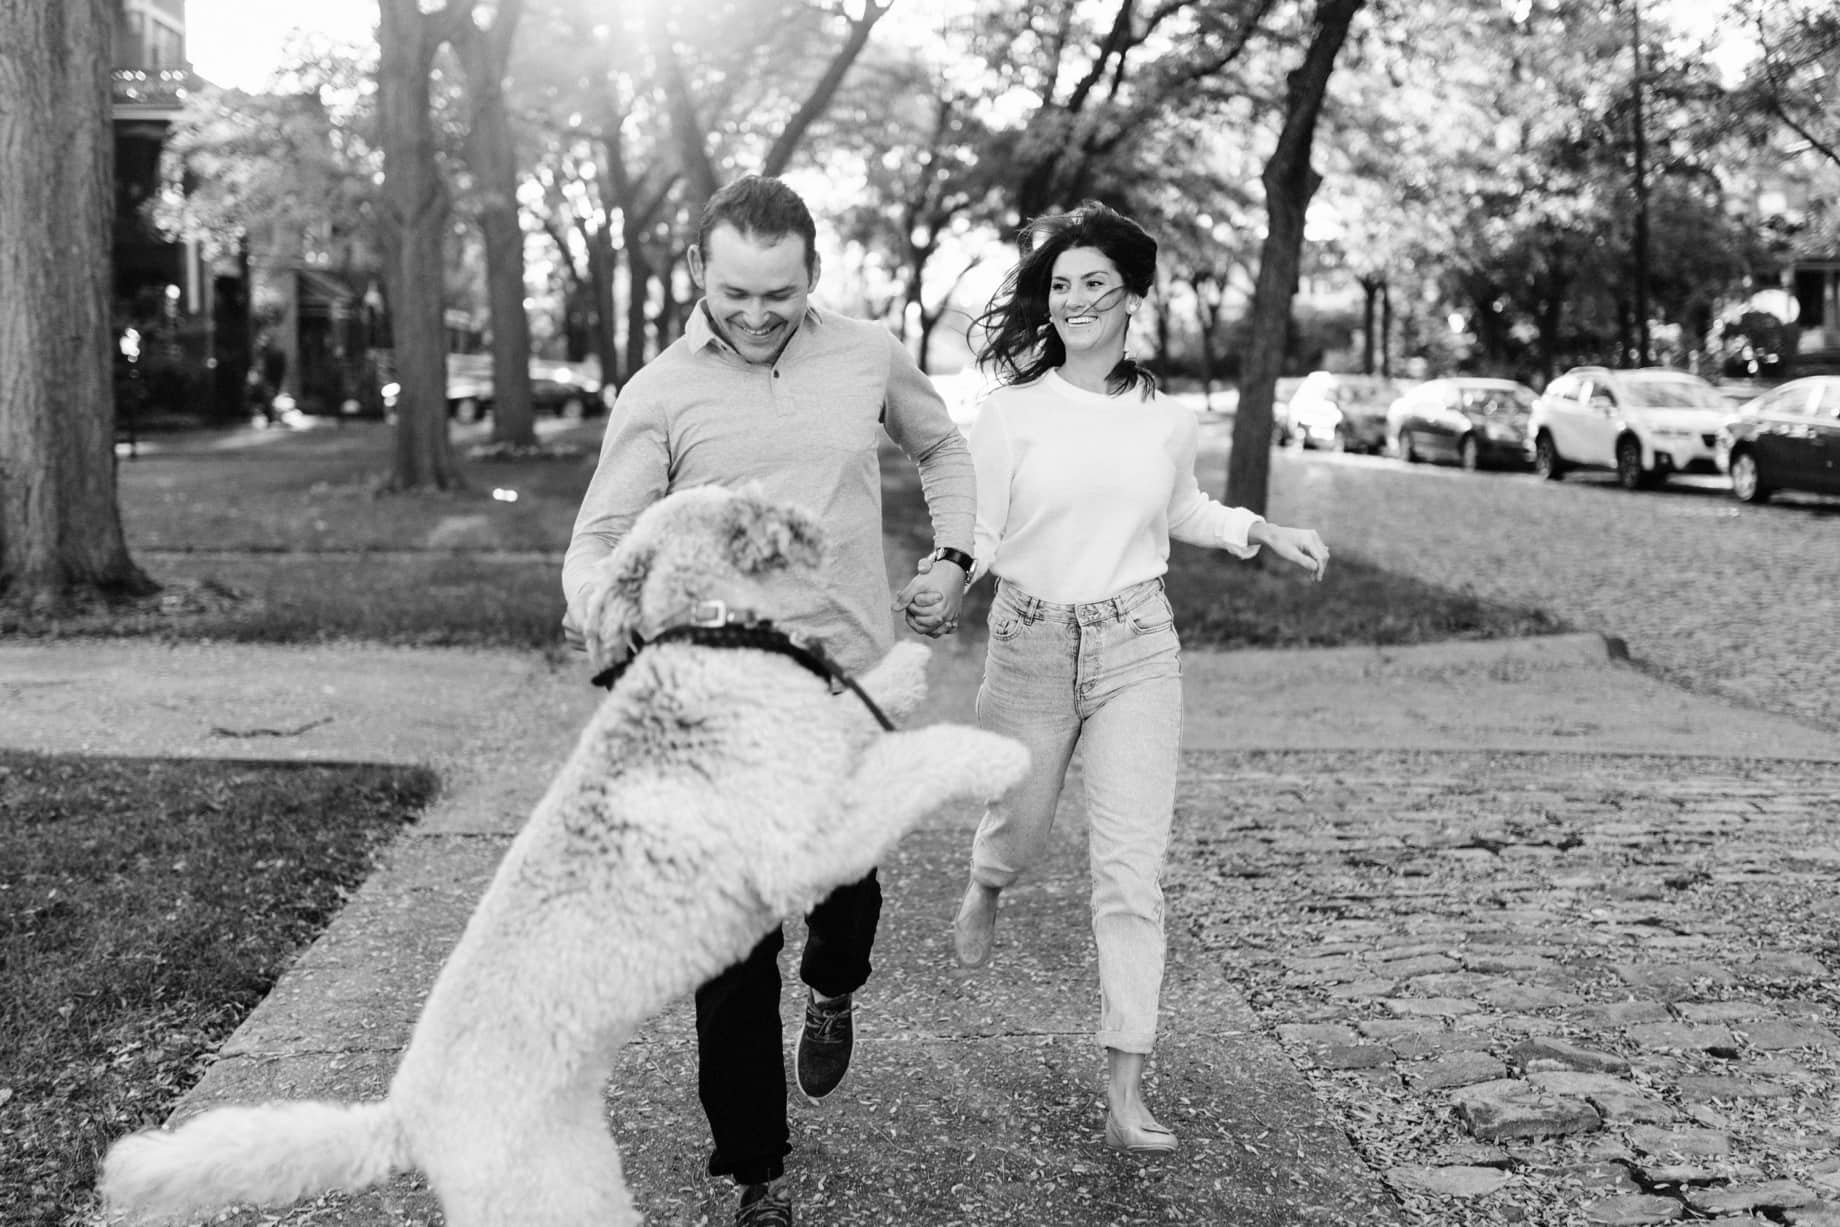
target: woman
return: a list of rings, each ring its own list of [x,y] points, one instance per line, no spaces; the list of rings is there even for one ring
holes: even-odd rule
[[[1023,741],[1032,754],[1030,776],[985,812],[973,843],[969,886],[953,927],[957,957],[964,966],[981,966],[990,955],[1000,895],[1043,851],[1072,753],[1082,747],[1101,996],[1098,1038],[1108,1057],[1106,1144],[1132,1152],[1174,1151],[1177,1138],[1146,1108],[1140,1082],[1155,1034],[1165,949],[1160,876],[1173,815],[1182,701],[1176,629],[1162,583],[1171,537],[1250,558],[1262,546],[1322,578],[1329,552],[1315,531],[1274,526],[1248,510],[1221,505],[1200,491],[1193,471],[1199,432],[1192,412],[1157,396],[1153,379],[1124,353],[1130,318],[1153,285],[1157,244],[1136,222],[1089,201],[1067,214],[1038,219],[1021,237],[1022,257],[979,322],[987,334],[978,361],[1000,384],[986,398],[969,438],[977,472],[976,575],[994,571],[1000,583],[990,613],[986,671],[976,702],[980,725]]]

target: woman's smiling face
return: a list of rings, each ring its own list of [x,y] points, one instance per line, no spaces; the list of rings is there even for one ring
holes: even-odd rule
[[[1080,353],[1123,353],[1125,334],[1130,323],[1129,292],[1114,262],[1097,249],[1075,246],[1061,253],[1056,259],[1050,275],[1048,302],[1050,319],[1069,355]]]

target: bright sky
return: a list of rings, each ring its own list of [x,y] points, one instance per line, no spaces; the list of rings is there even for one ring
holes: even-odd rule
[[[264,87],[277,62],[287,32],[302,25],[350,40],[372,39],[379,16],[378,0],[308,0],[308,4],[275,3],[270,0],[186,0],[187,47],[196,72],[214,84],[254,91]],[[1713,23],[1713,7],[1696,0],[1647,0],[1645,12],[1667,12],[1686,32],[1704,34]],[[1730,47],[1720,58],[1729,73],[1743,53],[1740,47]]]
[[[347,39],[364,40],[372,39],[379,16],[379,0],[309,0],[307,4],[273,3],[269,0],[186,0],[187,50],[196,73],[217,85],[255,91],[264,88],[277,63],[287,32],[297,27],[307,27]]]

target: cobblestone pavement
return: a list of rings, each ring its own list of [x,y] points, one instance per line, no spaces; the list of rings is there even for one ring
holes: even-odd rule
[[[1470,473],[1367,457],[1280,450],[1273,453],[1270,512],[1275,520],[1318,527],[1330,545],[1422,580],[1504,603],[1537,606],[1580,629],[1622,638],[1636,661],[1687,687],[1840,730],[1840,500],[1803,499],[1753,507],[1740,504],[1714,482],[1696,478],[1632,495],[1603,475],[1575,474],[1556,484],[1523,473]],[[1224,428],[1210,425],[1201,468],[1205,484],[1218,495],[1224,483]]]
[[[1424,1225],[1719,1223],[1840,1226],[1840,902],[1833,891],[1840,860],[1831,832],[1840,766],[1621,756],[1315,752],[1189,755],[1169,872],[1170,909],[1214,952],[1369,1162]]]

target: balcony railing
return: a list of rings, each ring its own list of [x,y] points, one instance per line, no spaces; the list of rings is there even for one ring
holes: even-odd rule
[[[176,110],[184,104],[189,94],[199,86],[199,80],[189,68],[149,70],[129,68],[117,68],[112,71],[112,100],[117,107],[126,107]]]

